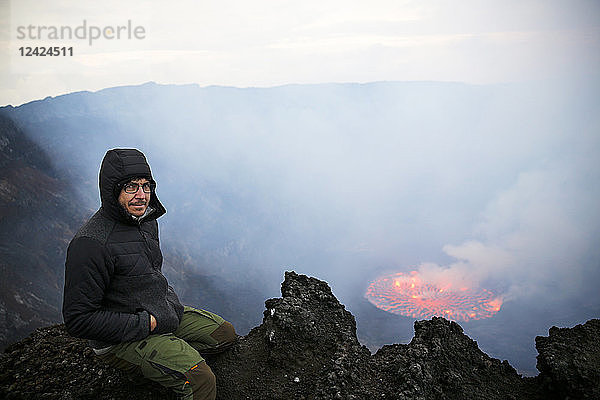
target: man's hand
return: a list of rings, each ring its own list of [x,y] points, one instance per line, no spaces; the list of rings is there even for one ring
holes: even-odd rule
[[[150,332],[151,332],[156,328],[157,324],[157,322],[154,316],[150,314]]]

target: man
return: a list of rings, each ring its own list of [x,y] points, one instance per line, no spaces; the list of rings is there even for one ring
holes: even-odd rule
[[[140,151],[133,149],[114,149],[107,152],[102,162],[99,179],[101,207],[77,233],[69,245],[66,261],[63,315],[67,331],[74,336],[88,339],[95,352],[110,364],[131,373],[138,373],[171,389],[185,400],[215,399],[216,393],[215,376],[199,353],[221,351],[234,343],[236,336],[233,326],[218,315],[202,310],[182,306],[177,296],[162,273],[162,255],[160,250],[157,219],[166,212],[155,193],[156,185],[145,157]]]

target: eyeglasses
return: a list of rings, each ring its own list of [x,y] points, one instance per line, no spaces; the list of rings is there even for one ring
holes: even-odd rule
[[[131,182],[129,182],[123,186],[123,190],[127,193],[132,194],[137,193],[137,190],[138,192],[140,186],[141,186],[144,193],[150,193],[155,190],[156,186],[156,183],[152,182],[146,182],[140,185],[139,183]]]

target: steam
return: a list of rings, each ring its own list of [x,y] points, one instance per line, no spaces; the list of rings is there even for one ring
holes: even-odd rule
[[[585,82],[476,86],[448,83],[391,83],[315,85],[294,85],[265,89],[146,85],[62,97],[14,109],[25,117],[19,122],[41,143],[66,135],[59,143],[47,145],[59,169],[84,185],[76,185],[92,210],[97,204],[97,170],[103,153],[111,147],[138,147],[146,153],[158,184],[157,193],[169,212],[161,221],[162,244],[187,255],[191,267],[236,276],[259,270],[276,296],[282,270],[292,268],[330,280],[340,295],[345,289],[349,295],[380,273],[419,268],[422,275],[434,279],[487,286],[511,298],[526,298],[538,293],[557,300],[598,284],[598,234],[600,227],[597,203],[600,182],[596,159],[599,152],[597,82]],[[81,126],[60,115],[80,107],[85,118]],[[28,112],[54,119],[52,124],[29,116]],[[89,103],[85,108],[77,98],[86,96]]]
[[[598,284],[598,275],[594,267],[599,259],[589,260],[597,244],[600,217],[596,203],[598,196],[598,174],[597,167],[584,160],[572,160],[567,164],[560,162],[548,167],[519,174],[517,181],[509,188],[500,193],[487,207],[475,231],[481,239],[471,239],[457,245],[445,245],[442,250],[456,261],[443,266],[433,263],[424,263],[419,266],[420,275],[433,281],[441,280],[458,285],[491,285],[502,290],[505,300],[528,301],[532,299],[556,302],[559,298],[575,295],[577,291]]]

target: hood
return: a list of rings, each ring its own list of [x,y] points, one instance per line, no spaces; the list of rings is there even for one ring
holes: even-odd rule
[[[138,222],[129,215],[118,202],[119,191],[117,186],[128,181],[135,177],[145,177],[149,180],[153,180],[152,177],[150,167],[143,153],[136,149],[111,149],[105,155],[100,168],[99,181],[100,193],[102,208],[111,218],[125,223],[134,224]],[[167,211],[160,202],[155,192],[152,192],[149,205],[153,212],[147,214],[142,220],[150,220],[158,218]]]

